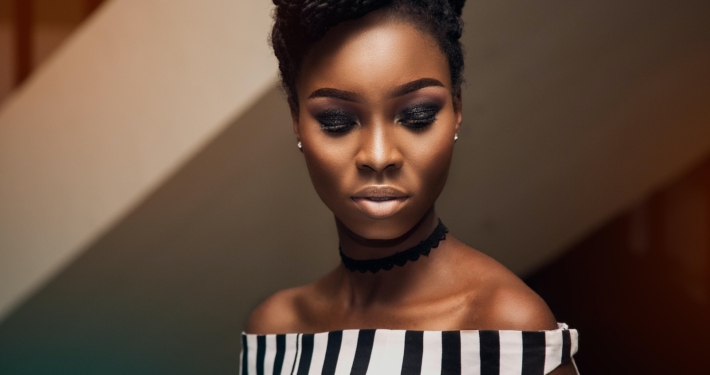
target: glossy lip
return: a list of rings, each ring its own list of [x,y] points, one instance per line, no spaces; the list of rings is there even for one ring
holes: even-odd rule
[[[369,186],[359,190],[351,198],[357,208],[369,217],[375,219],[381,219],[389,217],[399,211],[410,198],[404,191],[391,186],[381,185],[379,186]]]

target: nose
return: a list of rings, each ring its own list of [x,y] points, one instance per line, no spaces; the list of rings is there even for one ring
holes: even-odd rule
[[[357,168],[361,170],[370,170],[381,174],[387,170],[396,170],[402,168],[403,157],[399,149],[394,129],[385,125],[378,125],[364,128],[359,139],[360,147],[356,159]]]

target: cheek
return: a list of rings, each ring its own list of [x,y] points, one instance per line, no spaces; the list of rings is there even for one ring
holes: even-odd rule
[[[346,154],[341,151],[339,152],[333,145],[329,145],[324,141],[319,143],[308,143],[314,148],[304,151],[305,159],[311,180],[316,191],[323,202],[332,210],[339,197],[343,195],[346,186],[351,179],[348,172],[349,163],[352,164],[352,158],[348,158]]]
[[[448,138],[448,133],[441,134],[425,143],[418,144],[415,150],[407,156],[413,177],[417,179],[417,184],[420,188],[421,198],[432,204],[438,197],[445,185],[453,153],[453,147],[452,143]]]
[[[433,204],[443,189],[445,185],[453,155],[454,143],[455,116],[453,111],[442,111],[439,116],[439,120],[428,133],[420,136],[414,135],[408,141],[406,159],[411,170],[411,175],[420,190],[420,195],[426,204]]]

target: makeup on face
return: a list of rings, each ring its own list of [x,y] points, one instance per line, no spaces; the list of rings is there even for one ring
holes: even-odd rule
[[[392,123],[402,125],[412,130],[422,130],[436,121],[436,116],[446,102],[440,98],[440,92],[445,90],[444,86],[436,79],[424,78],[407,83],[394,89],[386,101],[391,103],[392,107],[396,109],[392,118]],[[342,135],[359,125],[363,124],[362,113],[370,109],[358,93],[331,88],[323,88],[315,91],[309,96],[306,107],[313,118],[319,122],[324,132],[336,135]]]
[[[439,104],[431,102],[417,102],[406,108],[399,114],[398,122],[414,130],[422,130],[436,121],[436,114],[441,110],[441,106]]]
[[[295,129],[304,145],[304,156],[316,192],[341,223],[358,236],[370,239],[393,239],[410,230],[433,206],[445,183],[453,150],[453,139],[460,119],[453,104],[447,60],[431,37],[409,25],[386,21],[378,24],[362,23],[362,30],[332,34],[339,39],[328,40],[314,49],[299,81],[301,107]]]

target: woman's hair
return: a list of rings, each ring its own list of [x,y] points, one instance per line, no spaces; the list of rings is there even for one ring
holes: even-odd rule
[[[410,21],[418,28],[427,32],[435,38],[439,46],[448,59],[453,93],[457,100],[460,96],[460,88],[463,80],[462,75],[464,63],[462,46],[459,40],[463,32],[462,9],[466,0],[272,0],[276,7],[274,14],[275,21],[270,39],[271,44],[278,60],[282,84],[292,110],[298,111],[298,101],[295,84],[304,58],[312,46],[322,38],[329,29],[342,22],[359,18],[370,12],[380,9],[385,9],[392,14]]]

